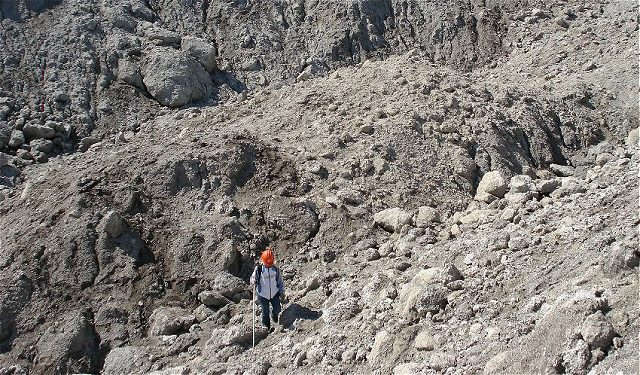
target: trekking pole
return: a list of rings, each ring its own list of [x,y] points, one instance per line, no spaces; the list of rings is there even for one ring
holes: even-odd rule
[[[253,308],[252,313],[252,327],[253,337],[252,335],[253,343],[253,348],[255,348],[255,307],[255,285],[251,288],[253,289],[252,296],[252,304]]]

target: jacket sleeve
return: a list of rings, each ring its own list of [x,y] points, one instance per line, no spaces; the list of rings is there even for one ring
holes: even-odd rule
[[[255,286],[256,282],[256,279],[257,267],[255,267],[253,272],[250,278],[250,285]]]
[[[280,269],[278,269],[277,278],[276,283],[277,281],[277,286],[280,293],[284,295],[285,291],[284,284],[282,278],[282,273]]]

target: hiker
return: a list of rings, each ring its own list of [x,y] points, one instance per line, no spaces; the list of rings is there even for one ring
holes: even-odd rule
[[[268,247],[261,255],[262,265],[257,265],[250,279],[250,284],[255,287],[258,295],[258,299],[262,308],[262,324],[272,333],[271,323],[269,317],[270,303],[273,308],[271,313],[271,317],[275,323],[278,323],[279,314],[281,310],[281,300],[284,300],[285,294],[284,286],[280,271],[274,264],[275,258],[272,250]]]

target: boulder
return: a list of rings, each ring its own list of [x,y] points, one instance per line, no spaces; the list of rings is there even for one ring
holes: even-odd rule
[[[197,322],[202,322],[206,320],[215,314],[215,313],[216,312],[204,304],[199,306],[195,309],[193,313],[195,317]]]
[[[104,232],[110,236],[110,238],[114,239],[120,236],[127,228],[126,224],[119,214],[115,211],[111,209],[104,217],[101,222],[102,227]]]
[[[100,142],[100,138],[93,136],[88,136],[90,137],[85,137],[80,140],[80,144],[79,147],[80,151],[84,152],[88,150],[91,146]]]
[[[206,41],[196,37],[186,36],[182,38],[181,49],[187,54],[199,62],[207,72],[213,72],[216,68],[216,58],[217,52],[215,47]]]
[[[203,291],[198,295],[198,299],[205,305],[209,307],[218,308],[223,306],[231,302],[220,293],[215,291]]]
[[[36,345],[38,354],[36,359],[37,367],[42,373],[53,373],[59,371],[63,373],[97,373],[98,369],[99,356],[98,347],[98,338],[94,329],[89,311],[84,310],[67,313],[64,319],[58,327],[51,326],[40,337]]]
[[[396,207],[397,208],[390,208],[379,212],[374,215],[374,223],[387,231],[391,232],[395,232],[400,230],[402,226],[407,225],[411,223],[412,215],[405,211],[401,209]]]
[[[611,245],[606,263],[606,270],[614,274],[623,271],[632,269],[636,267],[640,264],[640,251],[636,245],[627,243],[616,242]]]
[[[179,107],[204,98],[208,97],[212,89],[212,82],[208,73],[199,62],[181,52],[166,48],[156,47],[144,57],[142,70],[143,82],[150,94],[161,104],[172,107]]]
[[[420,228],[424,228],[429,227],[435,223],[440,223],[441,221],[440,212],[435,208],[426,206],[418,207],[418,211],[415,217],[415,225]]]
[[[17,148],[24,144],[26,142],[25,137],[23,131],[17,130],[13,130],[11,134],[11,136],[8,145],[13,148]]]
[[[0,152],[0,167],[3,167],[10,164],[13,160],[13,158],[11,155],[4,153]]]
[[[493,200],[490,198],[493,197],[502,198],[507,191],[507,184],[506,180],[502,174],[498,171],[492,171],[485,174],[479,184],[476,193],[475,200],[483,201],[488,203]]]
[[[47,139],[53,139],[55,136],[55,129],[45,125],[41,125],[32,123],[29,123],[24,126],[23,131],[24,135],[29,139],[38,139],[42,138]]]
[[[359,313],[362,309],[359,303],[358,298],[352,297],[341,301],[336,303],[332,306],[328,308],[326,312],[322,316],[324,321],[329,324],[333,324],[351,319]]]
[[[447,297],[450,291],[445,285],[446,283],[461,279],[459,272],[455,266],[451,265],[444,268],[436,267],[422,270],[417,273],[411,281],[403,286],[399,294],[397,308],[400,315],[408,319],[414,318],[415,315],[424,317],[427,312],[436,313],[447,304]]]
[[[510,183],[510,193],[526,193],[532,191],[537,191],[536,187],[531,177],[527,175],[517,175],[512,177]]]
[[[538,182],[536,186],[538,191],[543,194],[549,194],[556,190],[561,184],[561,180],[557,178],[553,178],[551,179],[543,180]]]
[[[562,178],[561,186],[550,194],[552,198],[557,198],[570,195],[581,193],[585,193],[586,191],[585,181],[572,177]]]
[[[229,328],[219,328],[212,330],[210,339],[206,343],[206,348],[215,349],[233,345],[251,346],[253,341],[253,328],[251,324],[238,324],[240,325],[235,325]],[[265,328],[256,326],[255,335],[256,343],[264,339],[268,334],[268,330]]]
[[[373,363],[379,362],[384,359],[389,355],[393,348],[392,348],[394,341],[395,335],[391,334],[385,330],[382,330],[377,333],[375,337],[373,345],[371,350],[367,357],[368,362]]]
[[[196,322],[195,316],[182,308],[174,307],[161,307],[154,310],[149,320],[150,321],[149,336],[171,335],[183,333],[188,331],[190,326]]]
[[[117,75],[118,79],[133,86],[142,90],[145,90],[145,88],[139,66],[135,63],[127,59],[120,59],[118,62],[118,70]]]
[[[103,367],[100,373],[107,375],[114,375],[127,374],[142,373],[148,371],[151,366],[151,361],[150,354],[145,347],[125,346],[112,349],[105,358]]]
[[[598,348],[606,351],[611,345],[616,334],[613,326],[609,320],[604,315],[600,310],[588,316],[584,321],[583,321],[580,332],[583,338],[592,350]]]
[[[54,144],[51,140],[45,139],[35,139],[30,142],[31,150],[33,152],[40,152],[45,153],[47,154],[52,152],[54,148]]]
[[[247,284],[241,279],[226,272],[219,272],[214,279],[212,284],[212,289],[223,296],[237,302],[242,298],[244,292],[248,290]]]

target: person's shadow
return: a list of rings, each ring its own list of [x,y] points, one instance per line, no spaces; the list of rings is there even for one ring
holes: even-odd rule
[[[280,317],[280,324],[287,328],[291,328],[294,322],[299,319],[310,320],[315,320],[322,316],[322,311],[315,311],[302,306],[297,303],[293,303],[287,306],[285,310],[281,312]]]

